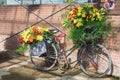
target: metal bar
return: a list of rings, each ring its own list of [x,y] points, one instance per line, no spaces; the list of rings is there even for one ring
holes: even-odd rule
[[[61,31],[59,32],[65,33],[56,26],[50,23],[43,18],[38,15],[32,11],[31,12],[31,13],[38,17],[40,19],[48,24],[54,28],[58,29],[59,30]],[[29,8],[27,8],[23,5],[21,5],[23,8],[27,9]]]
[[[61,11],[70,6],[70,4],[57,11],[53,13],[45,18],[43,19],[46,19],[56,14]],[[17,35],[23,31],[29,28],[28,26],[27,28],[26,28],[23,30],[19,31],[19,32],[14,34],[9,37],[5,38],[4,40],[0,41],[0,43],[13,37],[16,35]],[[37,22],[32,24],[30,27],[31,27],[43,21],[44,20],[41,20]]]

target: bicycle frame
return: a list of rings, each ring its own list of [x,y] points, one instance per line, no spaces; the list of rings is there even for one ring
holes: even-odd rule
[[[64,62],[63,63],[68,66],[70,66],[70,65],[75,63],[76,62],[77,62],[77,56],[76,59],[73,61],[71,61],[71,58],[67,58],[76,50],[76,46],[75,45],[71,47],[71,48],[66,50],[66,49],[62,47],[64,46],[61,47],[60,39],[63,38],[64,38],[64,42],[65,41],[66,35],[67,34],[61,34],[56,36],[55,37],[55,42],[56,40],[58,47],[59,45],[58,54],[59,52],[58,57],[60,57],[62,55],[64,58]],[[65,42],[63,43],[65,44]],[[63,60],[62,59],[62,61],[63,61]],[[76,63],[76,64],[77,64],[78,63]]]

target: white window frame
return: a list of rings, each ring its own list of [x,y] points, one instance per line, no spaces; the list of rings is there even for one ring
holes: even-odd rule
[[[14,1],[14,3],[11,2],[11,3],[9,3],[10,0],[0,0],[0,1],[4,1],[4,5],[21,5],[22,4],[22,5],[36,5],[37,4],[38,5],[38,4],[45,4],[43,1],[45,1],[45,0],[37,0],[37,1],[36,0],[16,0],[16,1]],[[77,4],[82,4],[88,0],[75,0],[75,3],[77,3]],[[46,4],[64,4],[66,0],[60,0],[60,1],[63,1],[63,3],[54,3],[54,2],[52,3],[52,0],[50,0],[51,1],[51,3],[49,2],[47,3]],[[26,4],[24,4],[24,1],[33,1],[29,4],[29,2],[28,3],[26,2]],[[93,4],[93,0],[91,0],[90,4]],[[59,1],[59,0],[58,1]],[[35,1],[36,1],[36,2]],[[81,1],[81,2],[80,2]]]

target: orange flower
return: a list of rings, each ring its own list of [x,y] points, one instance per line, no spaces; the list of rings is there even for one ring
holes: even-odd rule
[[[28,39],[29,42],[33,42],[34,38],[33,36],[30,36]]]
[[[22,45],[24,42],[24,38],[22,37],[20,37],[19,40]]]
[[[75,16],[76,15],[70,15],[70,20],[73,21]]]

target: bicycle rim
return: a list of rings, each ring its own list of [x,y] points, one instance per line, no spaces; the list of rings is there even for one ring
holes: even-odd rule
[[[31,61],[36,69],[41,70],[51,70],[55,65],[57,61],[58,56],[57,51],[57,50],[54,44],[51,44],[47,50],[47,53],[44,54],[40,56],[31,56],[30,54],[30,57]]]
[[[87,47],[80,51],[79,50],[78,57],[78,61],[81,68],[84,73],[92,77],[103,77],[104,76],[110,71],[112,62],[111,59],[111,57],[108,51],[103,45],[97,44],[95,47],[97,48],[92,48],[91,46]]]

